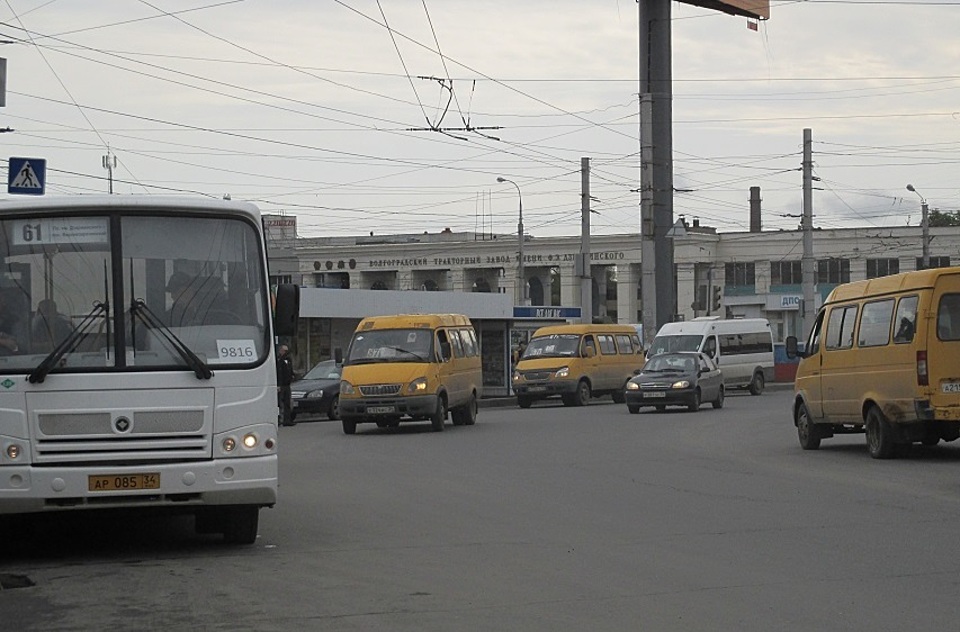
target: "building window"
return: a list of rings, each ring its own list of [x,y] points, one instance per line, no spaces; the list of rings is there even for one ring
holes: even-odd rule
[[[754,262],[745,262],[741,263],[733,262],[729,262],[725,264],[725,284],[728,286],[755,286],[755,266]]]
[[[802,268],[801,261],[771,261],[771,285],[795,285],[802,284]]]
[[[282,284],[292,284],[292,275],[270,275],[270,282],[271,286],[274,286]]]
[[[848,259],[836,258],[821,260],[817,262],[817,283],[834,284],[846,283],[850,281],[850,263]]]
[[[899,259],[895,258],[883,258],[879,259],[866,259],[867,278],[871,279],[899,273]]]
[[[929,269],[945,267],[950,267],[950,256],[929,256]],[[916,270],[923,270],[922,257],[916,257]]]

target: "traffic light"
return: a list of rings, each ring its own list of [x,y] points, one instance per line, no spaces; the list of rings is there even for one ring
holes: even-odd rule
[[[721,309],[722,295],[722,286],[713,286],[712,290],[711,311],[716,312]]]

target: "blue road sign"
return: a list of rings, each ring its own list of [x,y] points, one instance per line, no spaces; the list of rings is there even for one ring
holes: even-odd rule
[[[45,185],[45,159],[32,158],[10,157],[8,165],[8,194],[44,195]]]

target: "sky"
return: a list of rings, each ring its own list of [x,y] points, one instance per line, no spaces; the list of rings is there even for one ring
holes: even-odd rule
[[[9,156],[46,159],[46,195],[179,194],[253,201],[265,212],[297,216],[300,237],[464,231],[515,235],[521,203],[525,232],[533,238],[581,234],[581,158],[590,158],[591,234],[636,233],[639,229],[638,6],[633,0],[65,0],[1,0],[0,55],[7,59],[6,104],[0,111],[1,138]],[[727,233],[749,229],[749,187],[761,187],[764,229],[796,230],[802,208],[802,130],[812,129],[815,184],[813,225],[823,228],[919,225],[921,195],[933,210],[960,210],[960,0],[771,0],[771,18],[752,30],[747,19],[676,2],[672,3],[673,79],[674,214]]]

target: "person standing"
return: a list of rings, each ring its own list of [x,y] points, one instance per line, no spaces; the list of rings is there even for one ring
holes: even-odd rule
[[[280,425],[285,426],[294,426],[295,422],[292,416],[292,406],[291,385],[294,375],[292,361],[289,355],[289,350],[288,346],[283,344],[279,346],[277,356],[277,369],[278,393],[280,412]]]

